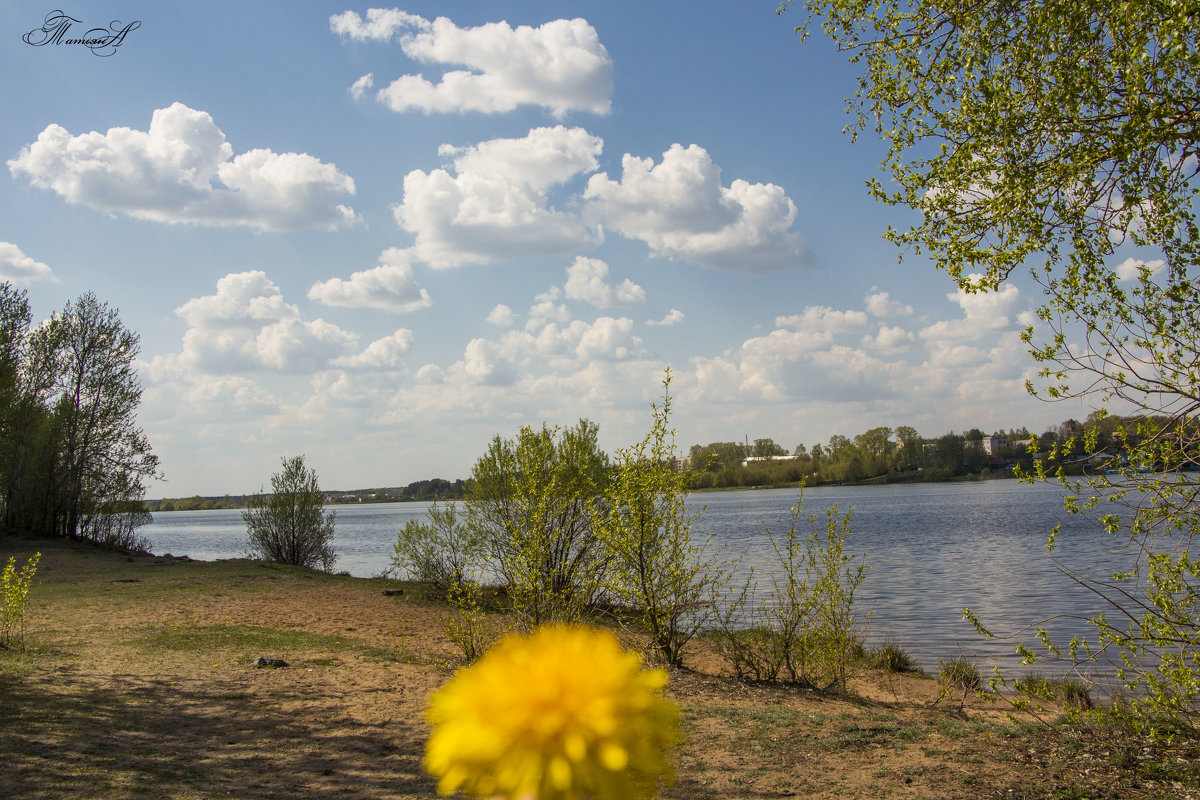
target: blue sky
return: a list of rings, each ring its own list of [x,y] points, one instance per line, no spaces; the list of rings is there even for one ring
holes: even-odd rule
[[[521,425],[596,420],[608,450],[640,439],[665,366],[671,366],[679,445],[769,436],[790,449],[879,426],[912,425],[928,437],[972,427],[1041,429],[1088,409],[1043,403],[1024,394],[1024,381],[1037,371],[1018,339],[1038,296],[1019,279],[996,294],[963,296],[921,257],[899,259],[882,232],[912,222],[907,212],[877,205],[864,190],[883,151],[870,134],[848,141],[843,99],[855,90],[854,72],[819,36],[803,44],[793,32],[799,15],[776,16],[776,2],[411,2],[398,7],[315,2],[98,2],[62,6],[76,36],[91,28],[140,22],[106,58],[81,45],[26,43],[57,4],[7,3],[0,10],[0,155],[0,275],[27,289],[38,318],[91,289],[141,335],[142,423],[166,475],[149,497],[251,492],[267,481],[282,456],[305,452],[327,489],[401,485],[426,477],[464,478],[493,435],[513,435]]]

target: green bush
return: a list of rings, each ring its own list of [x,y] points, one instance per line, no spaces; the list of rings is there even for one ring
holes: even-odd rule
[[[1093,703],[1088,686],[1084,681],[1069,678],[1049,679],[1037,673],[1031,673],[1016,680],[1013,685],[1014,689],[1030,697],[1050,702],[1056,702],[1070,709],[1081,710],[1093,708]]]
[[[3,606],[0,610],[0,647],[9,648],[14,646],[24,647],[25,626],[24,619],[28,604],[28,597],[32,580],[41,554],[39,552],[31,556],[20,570],[16,570],[16,557],[10,557],[0,579],[0,589],[3,595]]]
[[[596,516],[608,566],[607,592],[612,602],[624,612],[628,612],[639,628],[649,634],[651,648],[660,659],[673,666],[682,666],[683,647],[708,623],[712,588],[725,584],[727,572],[717,559],[705,559],[705,549],[693,538],[692,525],[696,518],[685,508],[687,475],[675,471],[672,461],[675,433],[669,428],[671,375],[668,369],[663,380],[664,391],[661,405],[653,403],[651,429],[639,444],[618,451],[603,508]]]
[[[482,606],[482,588],[476,581],[453,582],[449,587],[446,596],[448,601],[455,610],[445,621],[444,629],[449,639],[461,652],[466,663],[473,663],[485,652],[498,637],[500,632],[497,626],[490,621]]]
[[[594,608],[603,591],[607,565],[603,545],[597,533],[594,519],[596,498],[605,496],[609,473],[608,459],[597,443],[598,427],[582,419],[575,427],[563,430],[546,425],[522,428],[514,440],[495,436],[484,455],[474,465],[465,501],[470,526],[486,548],[489,564],[507,592],[520,625],[528,631],[548,621],[577,621]]]
[[[736,677],[742,680],[773,681],[778,679],[781,666],[779,634],[770,628],[759,626],[744,628],[737,628],[730,626],[720,631],[713,641],[715,649],[727,659]]]
[[[320,488],[316,470],[306,467],[304,454],[282,460],[283,469],[271,477],[272,492],[269,496],[263,493],[249,496],[247,509],[242,512],[249,538],[249,555],[257,559],[331,572],[337,557],[332,544],[335,526],[335,513],[324,514],[324,494]]]
[[[740,590],[728,593],[717,601],[723,608],[718,620],[720,631],[716,647],[729,660],[737,675],[767,680],[781,680],[823,691],[845,694],[851,673],[863,654],[861,636],[866,617],[858,615],[853,606],[854,595],[869,570],[864,558],[845,554],[845,542],[850,533],[848,512],[841,516],[836,506],[828,510],[823,532],[819,529],[813,514],[809,518],[811,532],[807,537],[798,531],[802,496],[792,511],[791,525],[781,542],[767,531],[778,559],[779,570],[770,574],[771,598],[756,598],[758,586],[753,574]]]
[[[958,695],[960,710],[969,694],[979,691],[982,687],[982,677],[978,666],[968,658],[962,656],[948,661],[940,659],[938,667],[939,699],[948,695]]]
[[[868,666],[891,673],[916,672],[920,671],[911,655],[906,652],[898,643],[888,641],[876,648],[867,650],[864,655],[864,659]]]
[[[426,521],[411,520],[399,531],[391,560],[394,568],[404,577],[432,588],[443,597],[448,597],[451,590],[475,579],[482,565],[484,556],[483,543],[474,528],[459,521],[455,502],[451,502],[440,508],[436,502],[428,508]]]

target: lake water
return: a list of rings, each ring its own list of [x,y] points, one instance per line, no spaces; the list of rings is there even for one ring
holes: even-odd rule
[[[1045,548],[1046,535],[1055,524],[1063,525],[1054,556],[1073,569],[1096,579],[1111,578],[1113,568],[1128,563],[1113,538],[1102,536],[1094,522],[1063,512],[1059,487],[1002,480],[973,483],[903,484],[867,487],[821,487],[805,490],[801,530],[807,535],[811,513],[823,532],[826,510],[836,505],[840,512],[851,511],[846,553],[865,554],[871,570],[857,593],[857,608],[872,611],[867,630],[868,642],[896,641],[927,670],[936,670],[938,658],[972,657],[988,672],[994,664],[1015,675],[1025,671],[1013,651],[1017,640],[984,640],[962,616],[962,609],[969,606],[995,634],[1013,634],[1025,626],[1043,624],[1057,641],[1094,633],[1085,620],[1105,609],[1096,595],[1063,576]],[[745,554],[740,563],[741,576],[753,565],[761,588],[770,586],[765,575],[779,568],[766,531],[781,537],[788,529],[797,495],[794,489],[696,493],[688,499],[693,512],[703,510],[694,530],[735,554]],[[364,578],[387,570],[396,534],[407,520],[424,518],[427,502],[333,506],[337,513],[335,548],[339,556],[336,568]],[[157,512],[154,523],[140,531],[151,540],[153,551],[209,560],[242,556],[248,541],[238,510]],[[1062,670],[1046,660],[1036,670],[1053,675]],[[1039,651],[1032,630],[1018,637]]]

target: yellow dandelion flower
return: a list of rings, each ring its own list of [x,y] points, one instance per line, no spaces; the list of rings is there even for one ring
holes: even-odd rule
[[[479,797],[532,798],[539,800],[628,800],[653,796],[659,777],[670,777],[665,751],[677,738],[677,709],[659,694],[667,682],[664,670],[643,671],[639,655],[624,651],[612,633],[583,627],[549,626],[527,636],[511,635],[500,641],[476,664],[459,672],[433,696],[426,716],[435,727],[426,745],[425,768],[439,780],[438,789],[443,795],[459,791]]]

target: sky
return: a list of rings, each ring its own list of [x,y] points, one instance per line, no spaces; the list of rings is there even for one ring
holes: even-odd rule
[[[886,150],[870,131],[851,143],[844,99],[857,88],[853,68],[819,35],[800,41],[798,8],[779,17],[776,0],[613,2],[410,2],[397,7],[318,2],[21,2],[0,6],[0,157],[0,277],[26,290],[39,320],[91,290],[140,335],[141,423],[164,472],[147,497],[257,492],[286,456],[304,453],[327,490],[395,486],[427,478],[465,478],[494,435],[513,437],[522,425],[598,423],[601,446],[611,452],[642,438],[668,366],[678,446],[769,437],[789,449],[880,426],[911,425],[927,437],[973,428],[1042,430],[1088,409],[1042,402],[1024,391],[1038,369],[1019,339],[1039,299],[1035,286],[1017,277],[996,293],[964,295],[928,261],[882,240],[886,228],[912,225],[912,212],[877,204],[865,190]],[[67,44],[95,28],[121,32],[112,46]],[[70,18],[58,43],[41,30],[58,8]]]

